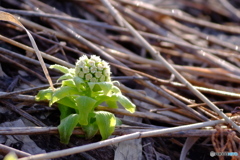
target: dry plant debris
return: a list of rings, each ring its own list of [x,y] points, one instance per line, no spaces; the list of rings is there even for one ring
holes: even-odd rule
[[[38,91],[49,86],[33,48],[25,31],[16,25],[4,22],[0,22],[0,119],[0,151],[2,159],[8,152],[14,151],[20,159],[42,159],[53,158],[60,159],[160,159],[211,159],[238,159],[238,156],[226,157],[210,157],[211,151],[218,153],[228,152],[240,154],[240,142],[238,128],[239,124],[240,80],[240,30],[239,26],[240,16],[240,3],[236,0],[195,0],[191,1],[181,0],[153,0],[149,1],[121,0],[84,0],[80,1],[72,0],[68,1],[26,0],[2,0],[0,10],[12,14],[30,31],[34,38],[47,67],[53,64],[58,64],[72,69],[76,61],[81,55],[98,55],[111,65],[112,79],[117,80],[121,83],[119,87],[125,96],[131,99],[136,105],[137,111],[131,114],[121,109],[110,109],[104,106],[97,108],[113,113],[122,120],[123,124],[117,127],[111,139],[102,141],[99,135],[91,139],[84,139],[82,128],[75,128],[69,144],[65,145],[60,143],[57,127],[59,123],[59,112],[57,107],[50,108],[47,101],[36,102],[34,97]],[[58,71],[49,69],[49,73],[56,87],[60,85],[56,81],[61,75]],[[193,90],[201,92],[207,99],[207,103],[197,94]],[[187,80],[190,84],[184,83],[180,77]],[[43,152],[50,152],[49,154],[35,155]],[[28,143],[25,139],[30,138],[34,140]],[[36,150],[26,150],[35,146]],[[129,151],[131,147],[135,147],[130,154]]]

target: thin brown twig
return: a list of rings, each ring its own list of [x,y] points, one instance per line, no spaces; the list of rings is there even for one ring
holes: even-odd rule
[[[6,100],[1,100],[1,103],[5,104],[6,107],[10,109],[19,114],[30,121],[39,126],[46,126],[45,124],[36,118],[32,116],[26,112],[21,109],[10,103]]]
[[[25,50],[30,52],[34,52],[34,49],[30,47],[15,41],[1,35],[0,36],[0,40],[1,40],[13,45]],[[75,66],[64,61],[59,59],[59,58],[54,57],[43,52],[39,52],[42,54],[43,58],[50,60],[56,63],[61,64],[68,67],[73,67]]]
[[[6,97],[4,98],[15,95],[22,94],[30,92],[37,91],[43,89],[49,88],[51,86],[47,85],[44,85],[40,86],[27,89],[17,91],[11,92],[4,92],[6,93],[0,92],[0,98],[3,98]],[[61,84],[57,83],[59,84],[54,84],[54,86],[58,86]]]
[[[219,1],[223,6],[224,7],[225,7],[228,12],[233,16],[233,18],[239,21],[240,19],[240,11],[237,9],[227,1],[225,0],[219,0]]]
[[[193,18],[195,17],[191,17],[187,14],[182,11],[175,9],[173,13],[172,10],[169,10],[161,8],[157,8],[156,6],[146,3],[135,0],[134,1],[122,0],[117,0],[120,2],[131,5],[131,6],[144,8],[154,12],[157,13],[165,15],[170,16],[179,20],[181,20],[199,25],[211,28],[218,30],[224,31],[227,32],[236,33],[240,33],[240,29],[234,26],[227,26],[210,22],[204,20]]]
[[[29,156],[32,154],[27,153],[11,147],[1,144],[0,145],[0,154],[6,155],[11,152],[15,153],[19,159],[20,158]]]
[[[130,17],[135,21],[138,23],[143,25],[151,31],[157,34],[163,35],[167,37],[174,38],[184,43],[188,43],[184,41],[183,40],[183,39],[174,35],[170,32],[162,28],[158,25],[150,20],[146,18],[127,8],[125,8],[119,5],[120,4],[115,4],[115,8],[116,7],[124,14],[125,14]],[[213,39],[215,43],[223,45],[232,49],[236,50],[236,45],[235,45],[221,41],[214,37],[200,32],[193,29],[189,27],[183,25],[177,22],[170,18],[165,18],[162,20],[165,25],[168,24],[168,26],[174,26],[174,29],[179,28],[187,32],[191,32],[196,34],[197,35],[201,35],[202,38],[208,38],[208,40],[212,40]],[[213,64],[235,73],[240,73],[240,69],[237,67],[220,58],[210,54],[210,53],[202,51],[195,51],[195,54],[199,57],[206,60],[206,61],[210,61],[210,64]]]
[[[177,82],[172,82],[168,80],[165,80],[158,78],[155,77],[145,73],[132,69],[112,63],[110,63],[111,65],[116,67],[119,68],[123,68],[121,69],[127,70],[131,72],[137,73],[142,76],[146,77],[152,80],[153,80],[153,82],[161,85],[165,85],[172,86],[180,88],[185,88],[187,87],[182,84]],[[197,89],[202,92],[217,95],[227,96],[239,98],[240,96],[238,93],[229,92],[224,90],[220,90],[218,89],[220,88],[216,88],[219,90],[213,89],[203,87],[195,86],[193,86]],[[212,88],[212,86],[210,87]]]
[[[40,160],[44,159],[55,158],[70,155],[83,152],[86,151],[91,150],[109,145],[110,145],[124,141],[126,141],[134,139],[148,137],[155,136],[159,136],[160,134],[169,133],[193,129],[196,128],[207,126],[214,125],[224,122],[224,120],[215,120],[217,121],[204,122],[188,125],[170,128],[157,130],[144,132],[137,132],[130,134],[106,140],[99,142],[86,145],[63,150],[59,151],[57,151],[45,154],[36,155],[27,157],[28,158],[22,158],[19,160],[36,160],[36,159]]]
[[[164,64],[172,74],[178,78],[183,84],[187,86],[190,91],[191,91],[203,101],[208,104],[208,106],[216,112],[222,117],[234,128],[239,132],[240,132],[240,127],[237,125],[222,112],[221,113],[220,109],[216,106],[202,94],[197,90],[180,74],[159,54],[161,53],[156,52],[151,46],[135,29],[124,19],[118,13],[110,3],[108,0],[101,0],[104,5],[111,11],[113,15],[118,15],[119,18],[120,16],[121,23],[119,24],[123,23],[132,33],[135,37],[139,39],[146,49],[150,52],[153,57]]]
[[[58,128],[56,127],[1,127],[0,130],[0,134],[3,135],[30,135],[49,134],[59,134]],[[159,135],[161,137],[184,137],[199,136],[206,137],[210,136],[216,132],[216,130],[214,129],[194,129],[196,130],[191,130],[179,132],[163,134]],[[113,135],[124,135],[133,133],[141,131],[141,132],[151,130],[155,130],[159,128],[144,127],[140,127],[138,126],[130,128],[131,127],[125,126],[117,126],[116,130],[114,131]],[[73,135],[82,135],[86,134],[80,129],[82,128],[75,128],[73,131]],[[230,129],[226,129],[223,134],[226,135],[231,131]]]
[[[21,64],[16,62],[13,60],[1,54],[0,53],[0,58],[4,60],[9,62],[10,63],[15,65],[16,66],[17,66],[22,69],[25,70],[25,71],[30,73],[34,75],[40,79],[41,81],[46,82],[46,78],[45,78],[41,75],[32,70]]]

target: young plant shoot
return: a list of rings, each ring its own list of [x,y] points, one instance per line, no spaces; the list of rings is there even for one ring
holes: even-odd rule
[[[114,131],[115,127],[120,121],[116,119],[115,115],[109,112],[105,111],[96,111],[95,108],[99,105],[105,102],[109,108],[118,108],[118,102],[128,111],[132,113],[135,111],[135,105],[127,98],[122,94],[119,88],[114,85],[115,81],[111,81],[110,73],[110,67],[108,63],[100,59],[100,57],[93,55],[89,58],[85,55],[78,59],[76,65],[74,69],[70,69],[66,67],[59,65],[52,65],[51,68],[55,68],[65,74],[59,78],[58,81],[62,81],[61,86],[53,91],[51,88],[39,91],[36,97],[36,101],[45,100],[49,100],[49,106],[56,102],[61,113],[60,118],[61,121],[58,127],[60,135],[60,139],[62,143],[68,143],[73,130],[76,126],[80,126],[85,132],[87,138],[91,138],[99,131],[103,139],[107,139]]]

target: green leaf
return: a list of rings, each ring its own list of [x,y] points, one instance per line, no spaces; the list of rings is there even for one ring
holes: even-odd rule
[[[135,112],[135,108],[136,108],[135,104],[134,104],[127,98],[123,95],[119,94],[117,95],[118,99],[118,102],[128,111],[132,113]]]
[[[48,88],[50,89],[40,90],[36,96],[35,97],[36,101],[46,100],[50,100],[52,96],[53,91],[51,90],[53,89]]]
[[[50,68],[52,69],[56,69],[63,73],[69,73],[69,69],[67,67],[56,64],[55,65],[51,65]]]
[[[116,116],[116,126],[118,126],[122,125],[122,121],[118,118]]]
[[[71,75],[73,74],[67,73],[63,75],[58,78],[57,81],[58,82],[62,80],[70,79],[74,76]]]
[[[85,126],[82,126],[83,131],[87,134],[84,134],[87,136],[85,137],[89,139],[95,136],[99,129],[98,130],[98,126],[96,122],[92,122],[94,123],[91,123]]]
[[[54,91],[54,92],[51,99],[50,104],[51,105],[56,102],[65,97],[73,95],[78,95],[79,93],[77,89],[72,87],[66,86],[62,86],[64,87],[61,87]]]
[[[110,108],[117,108],[116,103],[118,99],[119,98],[115,95],[108,96],[104,95],[99,95],[94,98],[97,100],[97,103],[94,105],[97,106],[101,104],[101,103],[106,102],[108,105],[108,101],[109,103],[112,107]],[[115,101],[115,105],[114,103]]]
[[[58,108],[61,114],[60,116],[60,120],[61,120],[74,113],[75,113],[77,112],[73,109],[66,106],[62,104],[58,104]]]
[[[76,87],[74,82],[73,79],[69,79],[62,81],[62,86],[67,86],[75,88]]]
[[[112,92],[114,92],[116,94],[121,94],[121,90],[116,86],[113,86],[112,88]]]
[[[91,90],[95,92],[98,91],[102,90],[104,95],[108,95],[110,92],[113,86],[112,82],[89,82],[88,84]]]
[[[79,118],[79,124],[84,125],[88,125],[88,117],[90,113],[91,112],[92,112],[95,106],[96,100],[92,98],[85,96],[80,96],[76,98],[76,101],[80,117]]]
[[[67,96],[69,97],[65,97],[61,99],[58,101],[56,102],[59,104],[61,104],[67,107],[73,108],[74,109],[78,109],[78,106],[77,108],[74,98],[75,100],[75,96]]]
[[[118,108],[116,101],[106,101],[106,105],[107,104],[109,108],[114,108],[114,109]]]
[[[102,140],[106,139],[114,132],[116,124],[116,117],[112,113],[104,111],[99,111],[95,112],[96,114],[96,120],[100,133],[102,137]]]
[[[96,96],[95,98],[97,101],[95,105],[96,106],[100,105],[101,103],[106,102],[106,103],[109,107],[110,108],[118,108],[117,104],[118,98],[118,96],[116,95],[107,96],[103,95],[98,95],[100,96]]]
[[[60,125],[59,124],[58,128],[60,135],[60,141],[65,144],[68,144],[70,137],[72,134],[73,130],[76,126],[78,123],[79,115],[77,114],[72,114],[66,117],[67,118],[62,119]]]
[[[75,68],[72,68],[68,69],[70,74],[73,75],[75,75]]]
[[[79,91],[84,91],[85,89],[86,82],[82,79],[78,77],[73,77],[73,81],[75,82],[75,85]]]

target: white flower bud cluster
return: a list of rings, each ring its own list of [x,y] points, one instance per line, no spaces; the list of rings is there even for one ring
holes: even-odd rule
[[[101,60],[99,56],[91,55],[90,59],[85,55],[79,58],[79,59],[76,63],[75,71],[75,75],[81,78],[87,82],[107,82],[111,81],[110,74],[111,74],[110,69],[110,67],[106,61]]]

